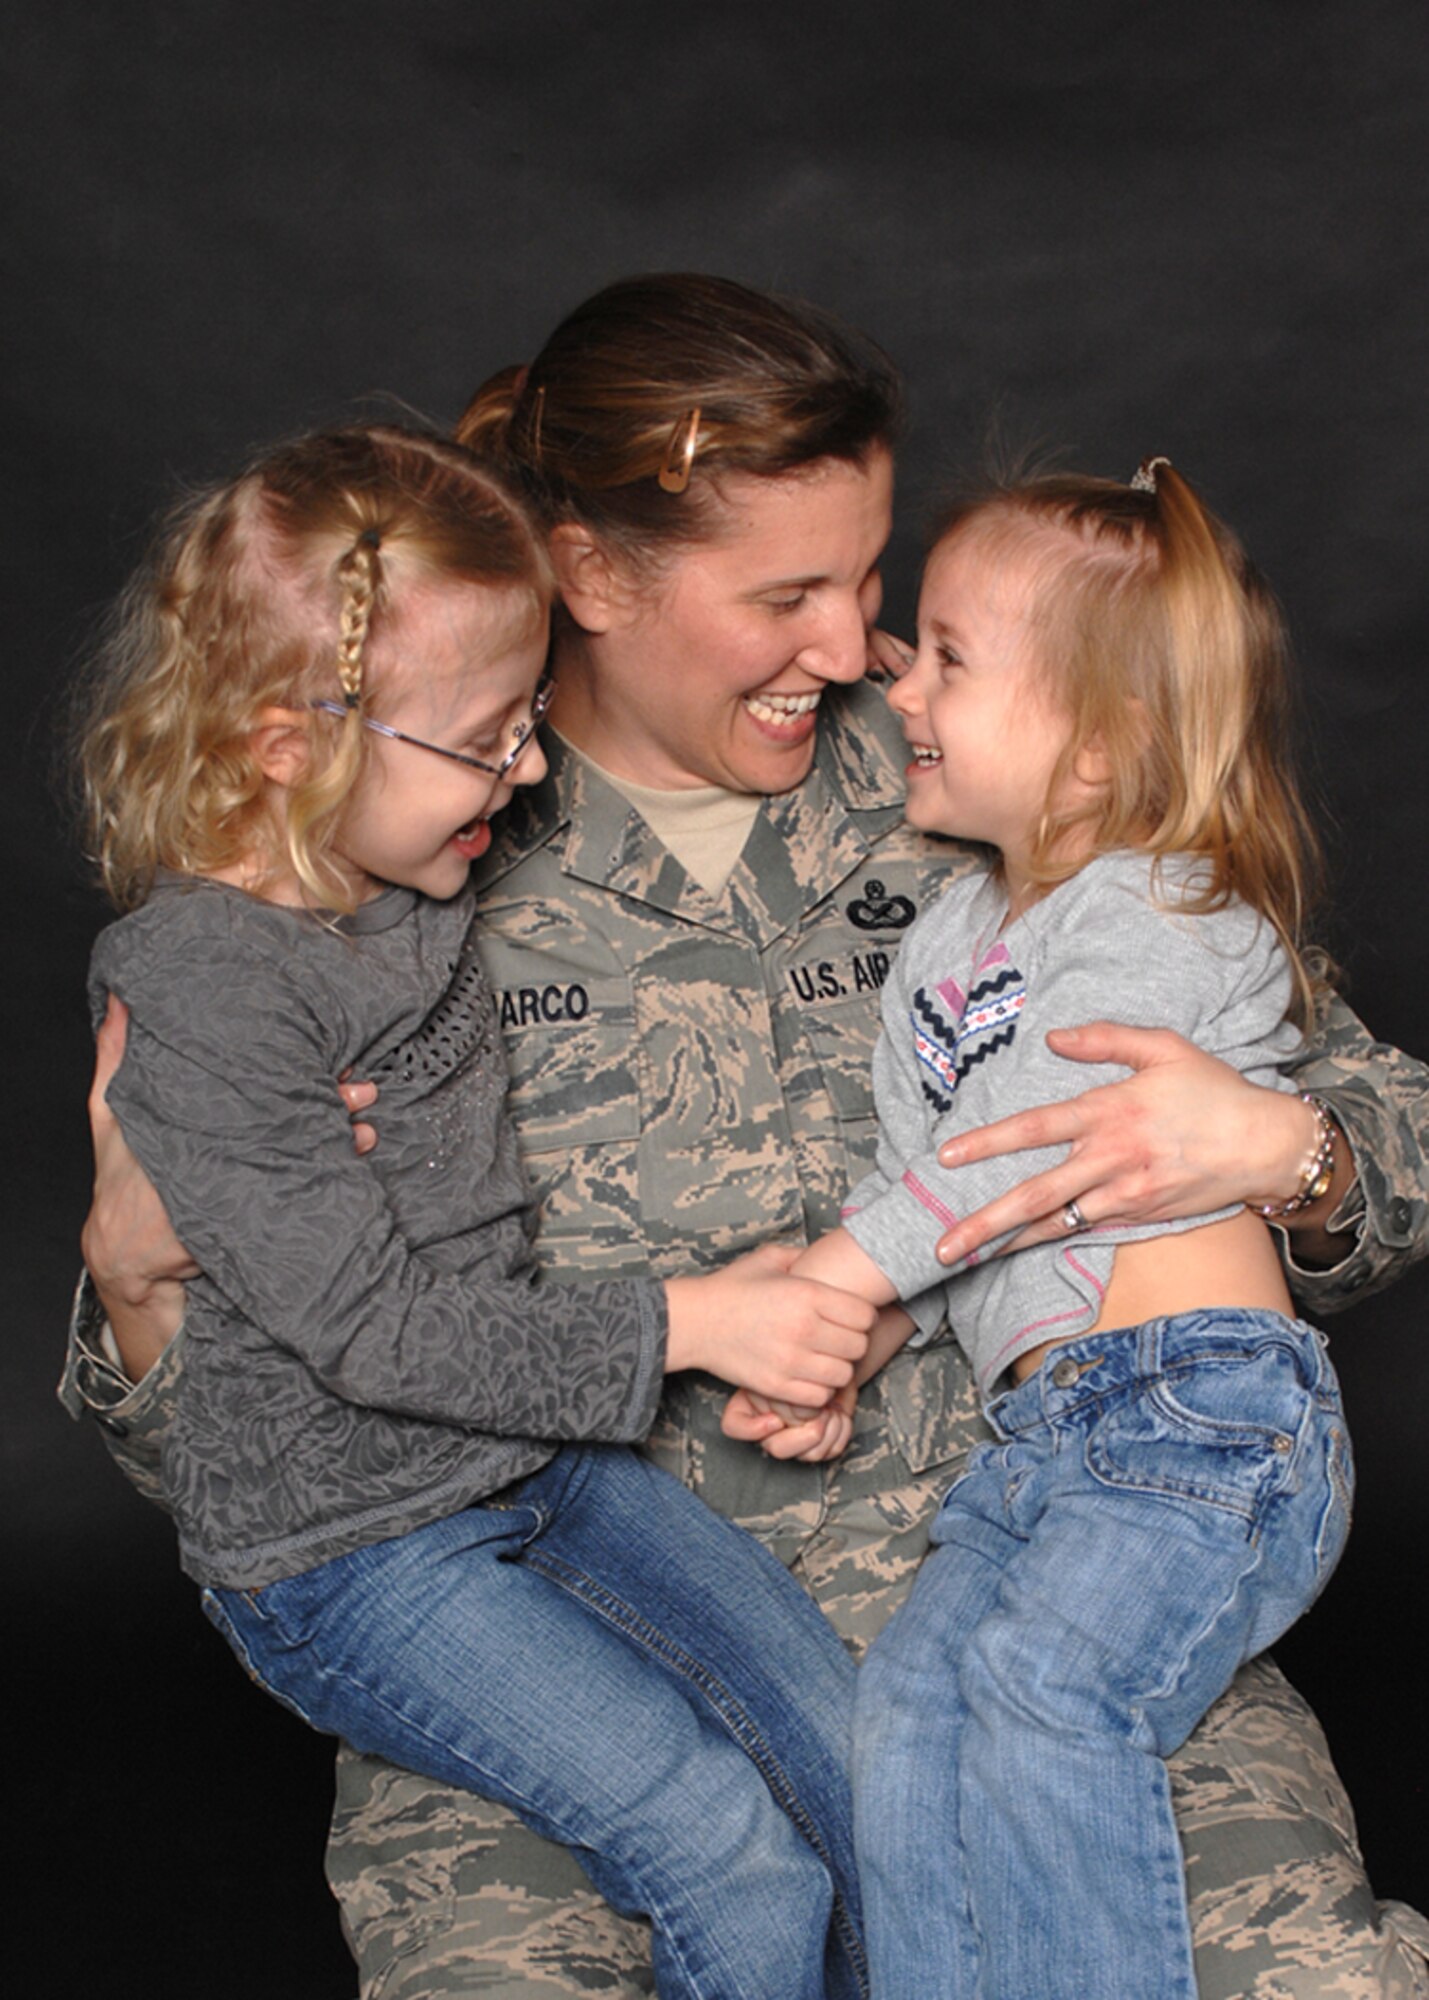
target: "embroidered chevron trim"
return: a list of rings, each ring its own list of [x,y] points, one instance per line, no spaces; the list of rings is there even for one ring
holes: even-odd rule
[[[965,1054],[960,1061],[959,1069],[960,1079],[995,1053],[1013,1044],[1016,1033],[1016,1024],[1013,1020],[1001,1031],[980,1042],[978,1046]]]
[[[960,1020],[950,1022],[924,987],[913,996],[910,1019],[924,1096],[939,1114],[949,1109],[959,1083],[973,1068],[1014,1041],[1018,1017],[1026,1001],[1026,985],[1020,972],[999,946],[997,970],[971,987]],[[951,980],[937,988],[938,997],[947,999],[956,988]],[[979,970],[990,969],[986,960]]]

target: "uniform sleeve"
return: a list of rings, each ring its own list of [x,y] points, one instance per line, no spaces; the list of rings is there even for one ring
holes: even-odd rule
[[[1294,1291],[1313,1318],[1332,1313],[1390,1284],[1429,1252],[1429,1067],[1403,1052],[1375,1040],[1340,997],[1331,994],[1304,1052],[1288,1071],[1294,1087],[1324,1096],[1349,1143],[1358,1179],[1330,1223],[1331,1231],[1342,1233],[1346,1254],[1332,1269],[1316,1271],[1296,1265],[1292,1240],[1282,1230],[1288,1274]]]
[[[1051,1054],[1046,1031],[1070,1021],[1101,1019],[1176,1030],[1261,1084],[1289,1088],[1276,1067],[1299,1043],[1283,1019],[1291,993],[1288,964],[1271,930],[1242,907],[1198,917],[1156,907],[1137,880],[1089,870],[1030,912],[983,961],[992,971],[983,988],[964,966],[939,965],[936,916],[920,949],[901,958],[885,992],[885,1025],[874,1060],[874,1086],[880,1124],[878,1183],[864,1182],[851,1198],[844,1225],[907,1299],[956,1272],[936,1262],[936,1241],[955,1222],[1066,1155],[1064,1148],[1042,1148],[947,1170],[937,1160],[936,1147],[955,1132],[1074,1095],[1127,1074],[1117,1066],[1074,1064]],[[969,980],[968,994],[948,992],[954,977]],[[973,1261],[995,1254],[1002,1238]]]
[[[109,1095],[127,1140],[161,1195],[178,1234],[226,1305],[304,1362],[333,1394],[351,1403],[508,1436],[633,1440],[644,1436],[654,1418],[662,1376],[666,1323],[662,1289],[650,1279],[624,1279],[570,1289],[538,1285],[517,1210],[488,1231],[493,1250],[456,1277],[414,1255],[398,1229],[379,1178],[352,1151],[350,1129],[334,1088],[334,1040],[306,987],[273,962],[255,966],[252,949],[210,941],[161,967],[122,968],[104,979],[132,1008],[126,1055]]]

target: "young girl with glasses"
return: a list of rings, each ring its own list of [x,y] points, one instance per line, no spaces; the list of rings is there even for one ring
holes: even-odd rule
[[[880,1129],[876,1171],[850,1193],[844,1223],[796,1265],[887,1307],[860,1380],[944,1307],[974,1367],[998,1441],[978,1447],[943,1501],[912,1596],[874,1645],[861,1674],[854,1753],[857,1840],[877,2000],[1194,2000],[1197,1986],[1166,1764],[1244,1660],[1269,1645],[1314,1599],[1337,1561],[1347,1530],[1352,1466],[1339,1395],[1322,1336],[1295,1319],[1269,1229],[1248,1209],[1113,1228],[1068,1204],[1062,1241],[971,1259],[950,1278],[935,1256],[942,1232],[1028,1172],[1027,1160],[956,1162],[948,1135],[1084,1088],[1086,1077],[1047,1050],[1047,1029],[1095,1017],[1173,1028],[1265,1085],[1297,1047],[1314,995],[1300,943],[1312,838],[1286,760],[1286,646],[1276,606],[1237,542],[1165,460],[1152,461],[1131,484],[1055,475],[996,490],[958,509],[933,549],[922,584],[916,660],[890,696],[910,742],[909,819],[994,850],[988,869],[957,881],[910,929],[886,986],[873,1077]],[[763,1413],[776,1455],[827,1456],[847,1437],[848,1395],[802,1424],[796,1411]],[[1281,1215],[1323,1194],[1334,1140],[1327,1110],[1309,1099],[1303,1185]],[[728,1421],[751,1436],[761,1411],[741,1396]]]
[[[535,1828],[569,1845],[615,1907],[651,1915],[660,1993],[813,1999],[864,1991],[845,1772],[853,1669],[831,1628],[777,1561],[627,1447],[650,1428],[665,1371],[700,1366],[763,1392],[815,1400],[849,1379],[873,1313],[823,1285],[769,1285],[793,1254],[767,1250],[704,1279],[615,1278],[567,1289],[539,1285],[530,1246],[534,1220],[504,1103],[505,1077],[491,996],[474,954],[467,873],[514,786],[538,782],[551,580],[544,551],[518,504],[459,447],[416,432],[377,427],[310,436],[185,506],[123,602],[89,702],[81,749],[90,831],[106,888],[125,915],[98,939],[90,989],[97,1019],[113,995],[132,1016],[110,1104],[194,1258],[158,1480],[206,1609],[255,1679],[314,1725],[416,1770],[507,1802]],[[382,1086],[382,1143],[359,1161],[335,1081],[351,1065]]]

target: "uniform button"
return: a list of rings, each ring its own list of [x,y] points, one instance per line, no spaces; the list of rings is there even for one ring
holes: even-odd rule
[[[1077,1384],[1081,1371],[1079,1365],[1073,1358],[1065,1357],[1055,1363],[1051,1372],[1051,1378],[1053,1385],[1060,1389],[1067,1389]]]
[[[1406,1234],[1410,1231],[1412,1220],[1412,1208],[1408,1200],[1402,1197],[1397,1197],[1390,1204],[1390,1219],[1395,1229]]]
[[[129,1433],[129,1426],[120,1419],[101,1415],[96,1418],[100,1426],[115,1437],[122,1439],[127,1437]]]

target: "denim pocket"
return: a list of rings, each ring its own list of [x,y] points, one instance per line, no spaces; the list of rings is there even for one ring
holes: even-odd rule
[[[324,1728],[297,1701],[275,1688],[259,1666],[249,1639],[262,1636],[262,1622],[257,1623],[245,1634],[245,1613],[255,1621],[267,1622],[258,1602],[258,1593],[244,1590],[232,1591],[205,1586],[201,1590],[201,1603],[205,1614],[226,1640],[251,1681],[305,1723],[319,1729]]]
[[[1355,1476],[1352,1450],[1342,1415],[1326,1427],[1324,1443],[1326,1498],[1315,1535],[1314,1560],[1320,1587],[1329,1579],[1345,1546],[1351,1521]]]
[[[1105,1485],[1218,1507],[1255,1523],[1267,1502],[1289,1482],[1311,1402],[1292,1348],[1270,1341],[1259,1348],[1198,1360],[1195,1366],[1159,1378],[1115,1404],[1092,1430],[1086,1442],[1086,1464],[1091,1474]]]

